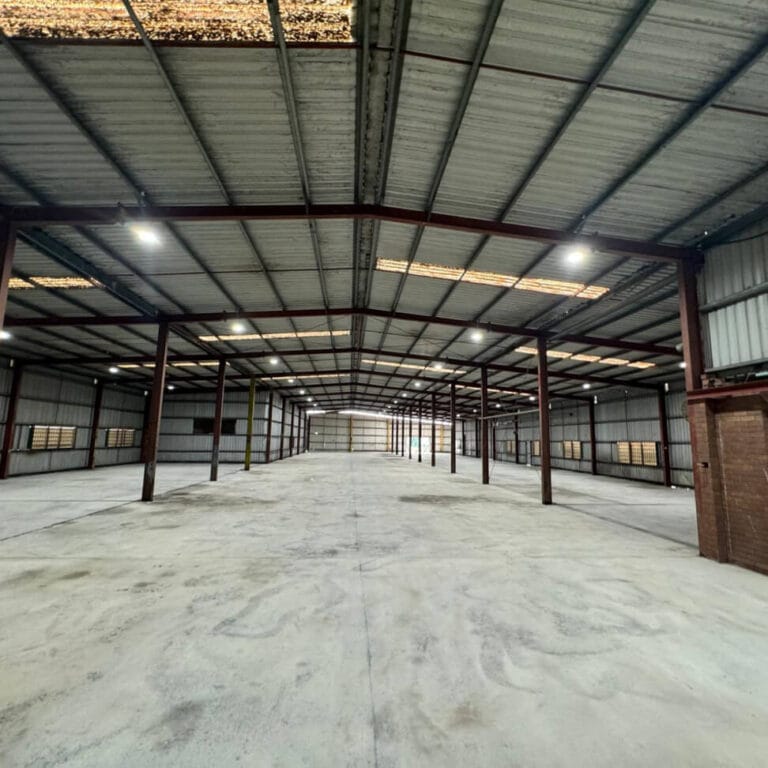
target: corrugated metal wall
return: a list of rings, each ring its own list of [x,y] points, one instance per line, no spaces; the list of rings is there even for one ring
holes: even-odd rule
[[[751,239],[768,227],[764,222],[740,236],[740,242],[714,248],[707,253],[701,281],[701,306],[706,309],[706,305],[730,299],[749,289],[763,289],[761,293],[706,313],[705,329],[708,340],[707,368],[721,369],[761,361],[768,361],[768,234]]]
[[[195,418],[213,418],[215,407],[214,395],[177,392],[165,398],[163,412],[158,458],[159,462],[206,462],[210,460],[212,447],[212,435],[193,435],[193,423]],[[220,447],[220,462],[225,463],[239,463],[244,461],[247,427],[248,395],[246,391],[226,392],[224,403],[223,419],[236,419],[234,435],[222,435]],[[291,406],[286,409],[284,425],[283,400],[276,392],[273,398],[270,461],[279,460],[281,444],[284,458],[290,454]],[[264,463],[267,432],[268,392],[259,390],[256,395],[252,449],[252,463]],[[293,450],[294,456],[298,451],[299,409],[295,408],[293,433],[294,437]]]
[[[616,445],[617,441],[660,441],[660,427],[658,419],[658,405],[655,395],[626,395],[622,392],[612,392],[599,395],[595,410],[597,461],[598,474],[661,483],[663,479],[662,468],[618,464]],[[587,404],[553,401],[551,411],[551,451],[552,467],[590,473],[591,458],[589,438],[589,410]],[[685,412],[685,397],[683,391],[672,391],[666,395],[672,481],[674,485],[690,487],[693,483],[689,428]],[[539,458],[531,456],[531,441],[539,439],[538,413],[533,410],[519,415],[519,455],[521,463],[539,465]],[[514,462],[514,418],[504,418],[495,422],[496,460]],[[582,460],[567,459],[563,456],[563,441],[580,441],[582,445]],[[477,422],[466,422],[465,429],[468,456],[475,456]]]
[[[9,474],[14,475],[83,468],[87,465],[88,449],[95,392],[93,381],[32,369],[24,372],[19,401]],[[107,387],[104,392],[96,457],[97,466],[130,463],[139,459],[144,400],[141,396]],[[75,449],[34,451],[27,450],[31,425],[68,426],[77,428]],[[131,427],[137,430],[134,448],[106,449],[106,430],[109,426]],[[1,368],[0,373],[0,411],[4,431],[12,373],[9,368]]]

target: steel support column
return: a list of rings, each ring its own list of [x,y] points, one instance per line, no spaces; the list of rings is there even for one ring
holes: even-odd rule
[[[422,408],[420,403],[418,407],[417,418],[418,416],[418,463],[422,463]]]
[[[550,431],[550,420],[547,363],[547,346],[545,338],[538,338],[537,343],[538,373],[540,444],[541,496],[543,504],[552,504],[551,466]]]
[[[266,421],[267,419],[266,430],[265,455],[265,463],[270,463],[271,457],[272,428],[273,422],[274,391],[270,390],[269,394]]]
[[[514,419],[514,441],[515,463],[519,465],[519,450],[520,446],[519,435],[519,418],[517,414],[515,414]]]
[[[462,446],[462,457],[466,456],[466,436],[465,423],[466,423],[464,419],[462,419],[461,424]]]
[[[222,425],[226,372],[226,362],[221,360],[218,367],[213,433],[210,476],[210,481],[217,481],[218,477],[218,470]]]
[[[597,451],[596,430],[595,407],[594,399],[589,400],[589,431],[590,453],[591,475],[598,475],[597,466]]]
[[[254,419],[256,388],[256,383],[255,378],[251,378],[249,386],[249,393],[247,419],[246,441],[244,463],[244,470],[250,472],[252,456],[253,424]]]
[[[141,434],[140,463],[146,463],[146,437],[148,430],[149,421],[151,406],[151,398],[146,390],[145,393],[145,398]]]
[[[280,434],[280,438],[278,456],[278,460],[283,460],[284,456],[286,424],[286,411],[287,411],[285,398],[281,398],[281,411]]]
[[[450,473],[455,475],[456,471],[456,386],[455,382],[451,382],[450,389],[450,418],[451,422],[450,435]]]
[[[397,452],[398,440],[398,419],[396,415],[395,415],[392,421],[393,431],[393,439],[391,449],[391,453],[395,454]]]
[[[685,373],[686,390],[690,391],[701,389],[701,379],[703,372],[703,361],[702,344],[698,303],[696,272],[696,265],[691,261],[681,261],[678,266],[678,279],[680,320],[684,359],[686,364]]]
[[[489,436],[488,429],[489,423],[488,419],[489,415],[488,400],[488,372],[486,368],[482,366],[481,371],[481,427],[480,448],[482,468],[482,484],[489,484],[490,477],[489,468],[489,447],[488,442]]]
[[[95,469],[96,448],[102,405],[104,388],[103,381],[99,380],[95,386],[95,395],[93,407],[90,433],[89,438],[89,448],[87,466],[88,469]]]
[[[13,370],[10,393],[9,392],[2,446],[0,453],[0,479],[5,479],[9,476],[10,468],[10,459],[15,431],[16,419],[20,394],[23,371],[23,365],[16,363]]]
[[[289,443],[289,457],[293,457],[294,441],[294,436],[295,414],[295,404],[291,402],[291,418],[290,422]]]
[[[409,409],[409,413],[408,422],[409,426],[408,431],[408,457],[410,461],[412,458],[412,447],[413,425],[412,423],[413,409],[412,405]]]
[[[491,428],[491,447],[492,445],[491,454],[492,459],[495,463],[497,460],[497,454],[496,431],[496,425],[494,424]]]
[[[402,436],[401,441],[401,455],[404,459],[405,455],[405,446],[406,442],[405,437],[405,423],[406,425],[405,416],[405,410],[401,414],[401,432]]]
[[[150,399],[149,415],[144,445],[144,454],[145,462],[142,495],[142,501],[151,502],[154,496],[154,491],[163,402],[164,397],[169,334],[168,322],[161,321],[158,327],[157,341],[153,381]]]
[[[672,485],[671,474],[671,466],[667,412],[666,401],[666,395],[663,387],[660,387],[657,396],[659,420],[660,432],[661,456],[664,486],[669,487]]]
[[[304,419],[305,427],[305,450],[309,452],[311,439],[310,435],[311,425],[311,420],[309,416],[305,415]]]
[[[433,391],[431,401],[431,466],[435,467],[436,465],[436,395]]]
[[[8,298],[9,284],[13,265],[15,249],[16,237],[15,227],[11,222],[5,221],[0,221],[0,331],[3,328],[5,319]]]

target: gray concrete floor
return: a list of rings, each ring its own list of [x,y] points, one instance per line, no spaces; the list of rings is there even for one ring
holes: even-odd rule
[[[124,465],[93,469],[12,477],[2,482],[0,500],[0,540],[18,535],[137,500],[141,497],[143,478],[143,465]],[[158,494],[209,480],[211,465],[199,463],[177,464],[158,464],[155,487]],[[241,466],[226,464],[219,467],[220,478],[239,470]]]
[[[126,504],[6,540],[0,548],[0,766],[25,766],[455,766],[765,766],[768,748],[768,578],[701,559],[691,545],[639,529],[648,514],[663,519],[665,499],[674,515],[684,492],[558,472],[555,507],[539,506],[534,470],[496,467],[493,486],[477,483],[477,461],[463,460],[458,475],[381,454],[311,454],[168,493],[152,505]],[[622,504],[618,522],[608,518],[615,502]]]

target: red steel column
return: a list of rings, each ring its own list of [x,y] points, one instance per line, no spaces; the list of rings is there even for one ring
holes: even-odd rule
[[[104,387],[103,383],[100,379],[95,386],[95,398],[92,413],[92,417],[91,428],[89,438],[89,449],[87,467],[89,469],[94,469],[95,465],[96,445],[99,427],[103,396],[103,391]]]
[[[18,408],[23,370],[23,366],[17,362],[13,369],[11,388],[9,395],[4,428],[2,447],[0,451],[0,479],[7,479],[10,469],[10,459],[15,431],[16,416]]]
[[[256,383],[255,378],[251,378],[249,386],[249,394],[247,416],[247,422],[246,441],[244,461],[244,471],[250,471],[252,456],[253,425],[255,409],[256,387]]]
[[[482,471],[482,484],[489,484],[489,472],[488,417],[489,413],[488,404],[488,375],[487,368],[481,367],[481,435],[480,444]]]
[[[657,394],[658,407],[660,431],[661,455],[664,485],[668,487],[672,486],[670,452],[668,426],[666,402],[666,395],[663,387],[660,387]]]
[[[495,463],[497,460],[497,450],[496,427],[495,423],[491,428],[491,440],[492,448],[491,453],[492,459]]]
[[[596,434],[595,411],[595,406],[594,399],[590,399],[589,404],[589,431],[590,451],[591,473],[593,475],[597,475],[597,447]]]
[[[145,435],[144,452],[145,466],[142,493],[142,501],[148,502],[153,500],[161,422],[165,385],[169,332],[168,323],[162,320],[158,326],[158,331],[153,383],[150,398],[149,418]]]
[[[287,411],[285,398],[282,398],[281,403],[281,421],[280,440],[278,457],[281,461],[284,457],[284,448],[286,425],[286,411]]]
[[[291,402],[291,415],[289,439],[289,457],[293,457],[294,441],[294,432],[295,410],[295,404]]]
[[[433,391],[431,401],[431,466],[435,467],[436,465],[436,395]]]
[[[408,425],[409,423],[408,434],[408,457],[410,461],[412,458],[412,444],[413,426],[412,422],[413,410],[412,404],[409,409],[409,418]]]
[[[690,261],[679,261],[678,266],[678,286],[681,330],[684,358],[686,363],[685,374],[686,390],[690,391],[700,389],[703,370],[703,357],[696,277],[696,265]]]
[[[539,414],[540,432],[541,495],[543,504],[552,504],[551,466],[549,398],[548,385],[547,346],[545,337],[538,337],[537,342]]]
[[[465,421],[463,418],[461,422],[462,444],[462,456],[466,456],[466,438]]]
[[[10,279],[14,258],[16,238],[15,227],[11,222],[5,221],[0,221],[0,331],[3,327],[6,313]]]
[[[270,390],[269,394],[267,410],[267,423],[265,449],[265,463],[270,463],[271,457],[272,426],[273,418],[274,390]]]
[[[520,447],[519,434],[519,418],[517,414],[515,414],[514,419],[514,439],[515,461],[516,464],[519,464],[519,451]]]
[[[217,386],[215,404],[214,426],[212,446],[210,477],[210,481],[217,481],[218,477],[218,471],[224,400],[225,388],[226,362],[221,360],[218,367]]]
[[[450,391],[450,418],[451,422],[450,433],[450,473],[455,475],[456,471],[456,386],[455,382],[451,382]]]
[[[422,461],[422,410],[421,403],[419,403],[417,415],[418,419],[418,462],[421,463]]]

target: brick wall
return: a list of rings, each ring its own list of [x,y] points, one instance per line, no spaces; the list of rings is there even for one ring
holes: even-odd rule
[[[694,464],[694,482],[697,502],[700,550],[702,555],[725,562],[731,562],[768,573],[768,402],[763,398],[752,396],[692,403],[689,408]]]

